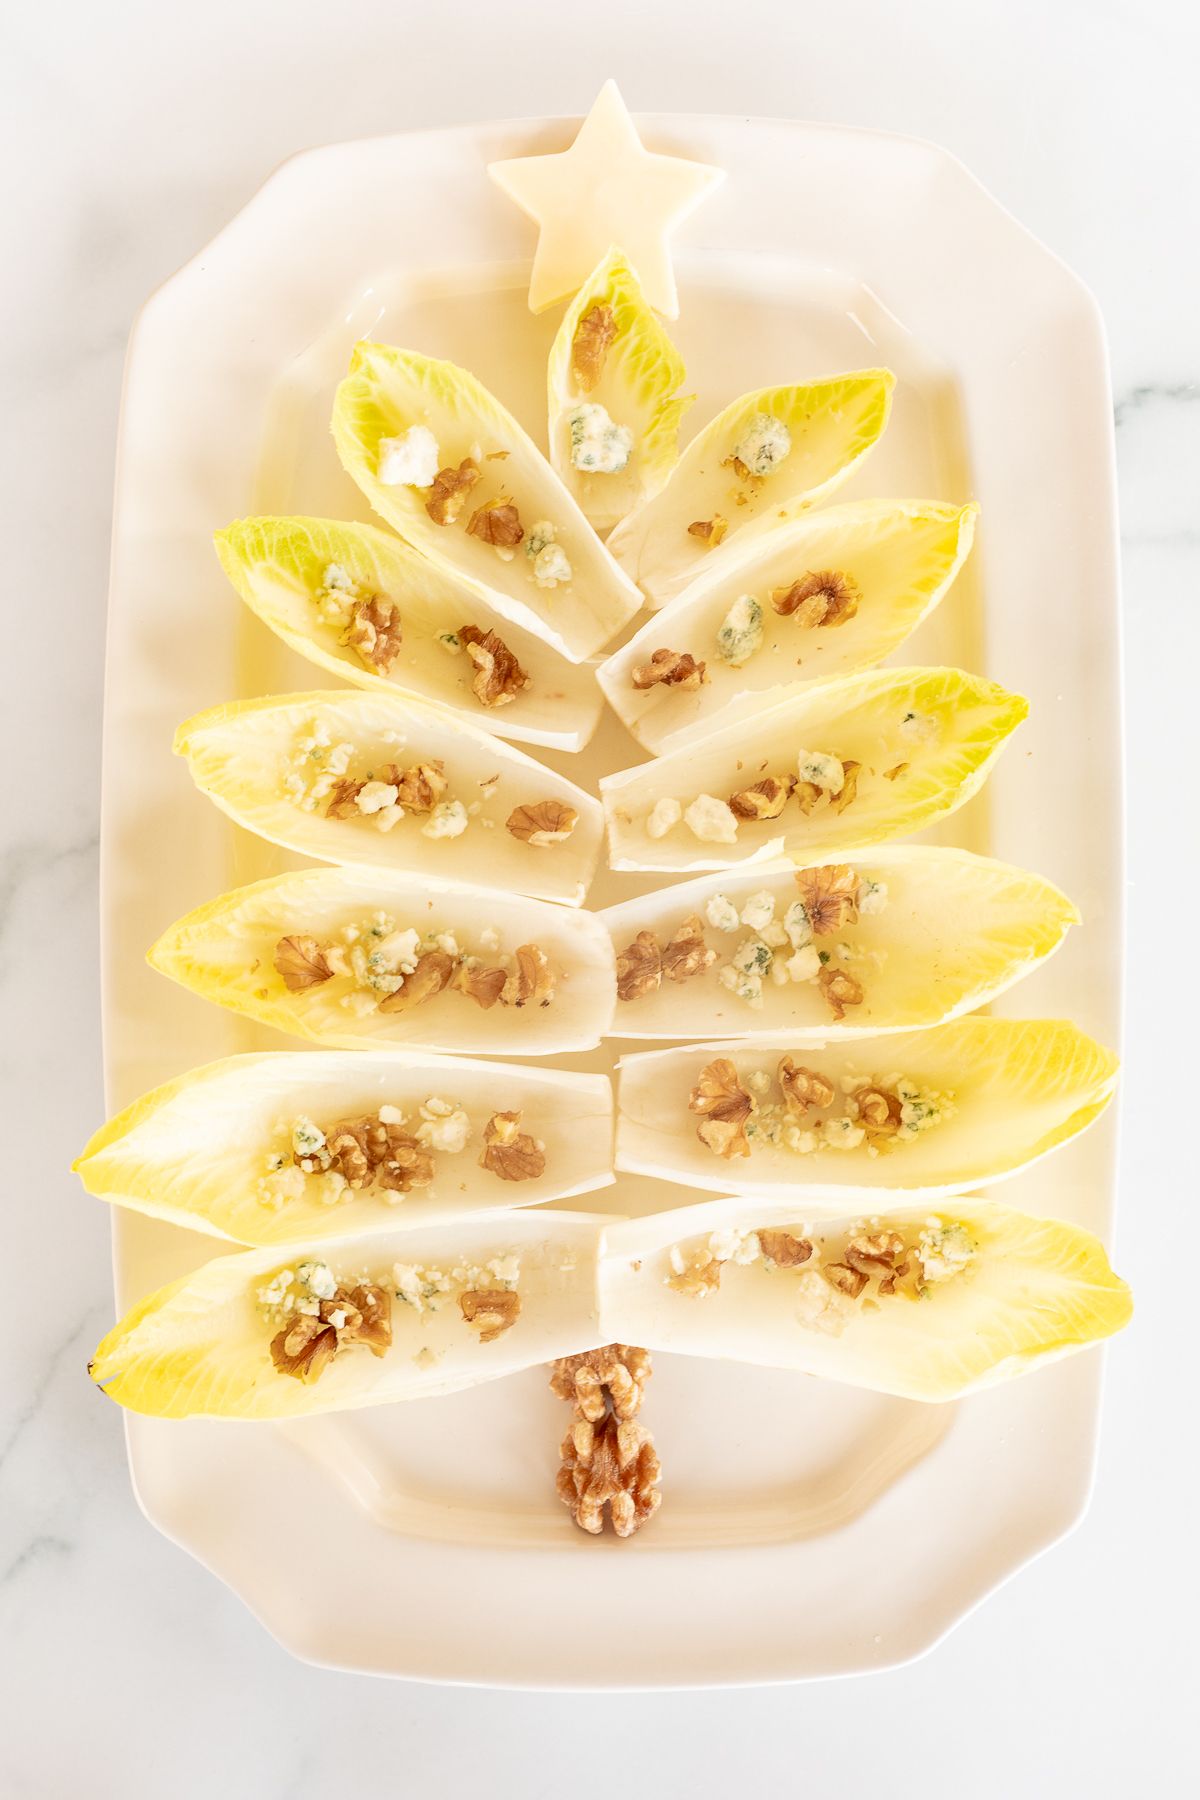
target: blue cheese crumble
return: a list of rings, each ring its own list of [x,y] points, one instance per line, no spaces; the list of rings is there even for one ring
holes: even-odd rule
[[[732,603],[717,632],[717,647],[719,656],[731,666],[739,667],[751,658],[761,647],[764,633],[763,612],[759,603],[752,595],[741,595]]]
[[[768,413],[757,413],[751,419],[734,447],[733,455],[750,474],[756,477],[765,477],[775,472],[789,455],[792,445],[790,432],[783,422]]]
[[[628,464],[633,449],[633,435],[631,430],[615,423],[603,406],[589,401],[574,408],[568,416],[570,439],[570,461],[577,471],[592,474],[608,474],[622,472]]]

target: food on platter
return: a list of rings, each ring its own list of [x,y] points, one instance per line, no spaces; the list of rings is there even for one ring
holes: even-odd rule
[[[214,541],[223,569],[243,600],[291,649],[344,680],[376,692],[405,694],[446,704],[497,736],[575,751],[591,738],[602,706],[591,670],[570,663],[540,637],[507,619],[482,584],[446,572],[391,533],[370,525],[302,517],[260,517],[240,520],[218,532]]]
[[[891,1210],[882,1218],[844,1212],[816,1223],[795,1198],[772,1202],[742,1197],[631,1220],[609,1230],[603,1267],[605,1326],[661,1350],[779,1367],[921,1401],[945,1401],[1020,1374],[1107,1337],[1127,1324],[1132,1309],[1129,1289],[1113,1272],[1098,1238],[1074,1225],[1032,1217],[978,1197],[949,1197],[932,1208]]]
[[[195,992],[267,1025],[332,1047],[373,1049],[404,1043],[452,1052],[536,1055],[590,1047],[609,1026],[614,992],[612,944],[600,920],[585,912],[488,890],[378,869],[330,868],[290,872],[219,896],[175,923],[148,953],[152,966]]]
[[[619,1538],[630,1537],[654,1516],[661,1503],[661,1467],[653,1437],[638,1414],[652,1370],[650,1352],[636,1345],[612,1343],[554,1361],[550,1384],[556,1395],[572,1403],[571,1426],[561,1444],[556,1490],[578,1528],[597,1536],[608,1521]]]
[[[681,358],[655,312],[646,302],[636,274],[620,250],[613,250],[604,258],[567,309],[551,349],[548,371],[548,428],[552,464],[594,528],[603,532],[660,489],[678,458],[678,425],[692,398],[677,396],[686,374]]]
[[[743,395],[724,409],[689,442],[663,488],[617,525],[608,542],[613,556],[642,590],[650,606],[661,606],[678,594],[710,564],[731,567],[749,543],[823,499],[858,466],[886,429],[896,377],[887,369],[867,369],[812,382],[766,387]]]
[[[597,676],[610,704],[641,743],[655,751],[668,746],[675,733],[751,717],[783,694],[812,682],[839,678],[882,661],[897,648],[946,593],[970,551],[978,508],[927,501],[869,500],[808,513],[763,535],[731,569],[718,560],[601,665]]]
[[[447,1393],[578,1351],[596,1337],[596,1265],[603,1221],[589,1215],[521,1210],[417,1229],[251,1250],[219,1257],[144,1299],[105,1337],[89,1366],[93,1380],[124,1407],[165,1418],[281,1419]]]
[[[604,1187],[611,1182],[612,1094],[605,1077],[392,1050],[364,1054],[341,1051],[237,1056],[190,1071],[132,1103],[97,1132],[74,1165],[88,1191],[115,1204],[245,1244],[264,1245],[392,1230],[481,1210],[531,1205]]]
[[[337,390],[333,416],[334,439],[343,464],[381,517],[412,546],[448,576],[465,575],[488,591],[496,610],[540,636],[575,663],[595,654],[638,609],[641,596],[595,535],[569,492],[519,423],[467,370],[414,352],[363,341],[355,348],[350,373]]]
[[[804,867],[778,863],[701,877],[609,908],[601,914],[616,952],[617,1004],[611,1030],[616,1037],[700,1038],[787,1029],[794,1037],[829,1039],[934,1025],[989,1002],[1057,948],[1079,915],[1064,894],[1034,874],[960,850],[920,846],[887,846],[843,862]]]
[[[196,784],[238,823],[276,843],[322,861],[391,868],[414,877],[427,874],[579,905],[594,871],[602,834],[602,810],[596,798],[534,760],[444,710],[394,695],[343,690],[286,695],[219,706],[188,720],[176,733],[175,750],[185,756]]]
[[[719,870],[785,854],[798,861],[854,847],[858,850],[918,831],[957,809],[978,789],[1007,738],[1029,711],[1026,700],[989,681],[956,669],[917,668],[869,672],[822,684],[761,709],[753,717],[706,732],[694,731],[654,760],[601,779],[612,867],[624,870]]]
[[[913,1196],[937,1196],[1016,1173],[1088,1127],[1112,1099],[1118,1064],[1115,1056],[1067,1021],[968,1017],[922,1031],[818,1044],[783,1033],[630,1055],[621,1061],[616,1167],[713,1190],[828,1192],[826,1212],[850,1190],[870,1195],[882,1208]]]

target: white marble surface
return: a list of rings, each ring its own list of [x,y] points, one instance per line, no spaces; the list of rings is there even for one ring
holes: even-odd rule
[[[1190,1123],[1183,1020],[1197,985],[1173,915],[1199,879],[1195,825],[1183,826],[1197,711],[1200,423],[1200,114],[1194,102],[1200,23],[1184,0],[917,0],[840,8],[702,0],[611,0],[601,9],[530,0],[447,9],[371,0],[206,0],[205,5],[63,4],[6,10],[0,23],[0,113],[8,173],[0,362],[5,625],[26,655],[6,690],[0,961],[4,1019],[5,1379],[0,1415],[0,1599],[11,1702],[0,1742],[0,1792],[15,1796],[315,1797],[361,1779],[383,1792],[603,1795],[620,1769],[631,1792],[716,1795],[793,1789],[800,1772],[822,1792],[865,1796],[886,1783],[931,1797],[1194,1792],[1200,1771],[1195,1729],[1195,1416],[1178,1374],[1196,1339],[1176,1247],[1190,1227],[1195,1177],[1176,1147]],[[96,805],[110,487],[124,337],[141,298],[222,224],[284,154],[307,144],[476,117],[584,109],[609,72],[634,108],[773,113],[885,126],[943,142],[1095,288],[1111,329],[1124,509],[1133,928],[1119,1261],[1141,1301],[1136,1324],[1111,1357],[1096,1499],[1082,1528],[993,1599],[925,1662],[882,1678],[792,1691],[593,1700],[419,1688],[322,1673],[291,1663],[228,1592],[145,1525],[128,1488],[119,1418],[85,1382],[85,1354],[111,1317],[106,1215],[80,1193],[64,1164],[101,1117],[96,960]],[[1052,605],[1055,571],[1029,571]]]

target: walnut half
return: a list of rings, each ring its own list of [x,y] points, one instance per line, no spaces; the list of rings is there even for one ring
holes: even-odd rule
[[[341,641],[354,650],[364,666],[384,674],[399,655],[402,642],[402,628],[400,610],[394,603],[377,594],[355,604]]]
[[[572,342],[571,365],[576,387],[583,393],[591,393],[601,378],[610,347],[617,335],[617,322],[612,308],[601,304],[592,306],[579,322]]]
[[[546,1169],[545,1146],[529,1134],[520,1131],[522,1113],[517,1111],[495,1113],[488,1121],[483,1134],[484,1149],[479,1165],[507,1181],[519,1181],[539,1178]]]
[[[610,1406],[617,1419],[631,1419],[639,1410],[652,1369],[651,1353],[639,1347],[615,1343],[586,1352],[557,1359],[552,1368],[550,1387],[560,1397],[574,1402],[581,1415],[590,1422],[597,1423]]]
[[[281,938],[276,945],[274,966],[290,992],[302,992],[323,983],[331,978],[332,972],[323,949],[315,938],[307,934],[293,934]]]
[[[385,1289],[366,1282],[349,1288],[339,1285],[332,1299],[321,1301],[318,1315],[294,1313],[270,1342],[270,1354],[276,1370],[310,1384],[316,1381],[339,1350],[353,1344],[365,1345],[375,1356],[383,1356],[392,1343],[391,1298]]]
[[[495,707],[510,703],[518,693],[530,685],[530,677],[503,640],[493,630],[483,631],[473,624],[459,626],[456,634],[475,666],[472,688],[478,700],[486,707]]]
[[[514,1289],[470,1289],[459,1295],[459,1303],[464,1319],[478,1331],[480,1343],[488,1343],[500,1337],[516,1323],[521,1311],[520,1296]]]
[[[623,1420],[610,1413],[595,1424],[585,1418],[576,1418],[561,1447],[562,1460],[556,1483],[558,1494],[581,1529],[595,1536],[603,1530],[606,1512],[617,1537],[629,1537],[653,1516],[661,1502],[661,1466],[650,1433],[634,1419]]]
[[[477,464],[469,457],[461,462],[456,469],[448,467],[439,470],[430,488],[424,509],[435,524],[446,526],[454,523],[462,512],[468,492],[480,479],[481,472]]]
[[[677,687],[682,691],[697,691],[706,681],[706,664],[702,661],[698,662],[690,652],[677,652],[665,647],[654,651],[648,663],[634,666],[631,672],[632,686],[641,692],[657,685]]]
[[[688,1101],[689,1110],[704,1115],[696,1133],[711,1151],[724,1158],[748,1155],[750,1148],[744,1127],[755,1110],[755,1103],[750,1093],[742,1087],[735,1065],[728,1058],[717,1058],[703,1068]]]
[[[547,800],[517,806],[506,820],[506,829],[517,839],[537,847],[545,847],[564,841],[571,836],[579,817],[576,809],[558,800]]]

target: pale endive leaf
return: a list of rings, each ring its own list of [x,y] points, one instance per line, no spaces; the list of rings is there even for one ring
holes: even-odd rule
[[[613,561],[553,469],[513,416],[466,369],[410,351],[364,342],[355,347],[350,374],[338,387],[333,414],[333,434],[341,461],[382,518],[408,542],[445,572],[463,574],[486,587],[498,612],[539,634],[572,661],[580,662],[600,649],[640,606],[636,587]],[[438,470],[463,471],[472,483],[453,519],[439,523],[429,508],[439,511],[434,482],[419,486],[385,480],[388,442],[405,439],[415,427],[433,436]],[[471,524],[497,504],[515,507],[523,536],[514,547],[487,542]],[[547,534],[532,532],[535,525],[548,526],[565,562],[561,579],[537,574],[532,550]]]

